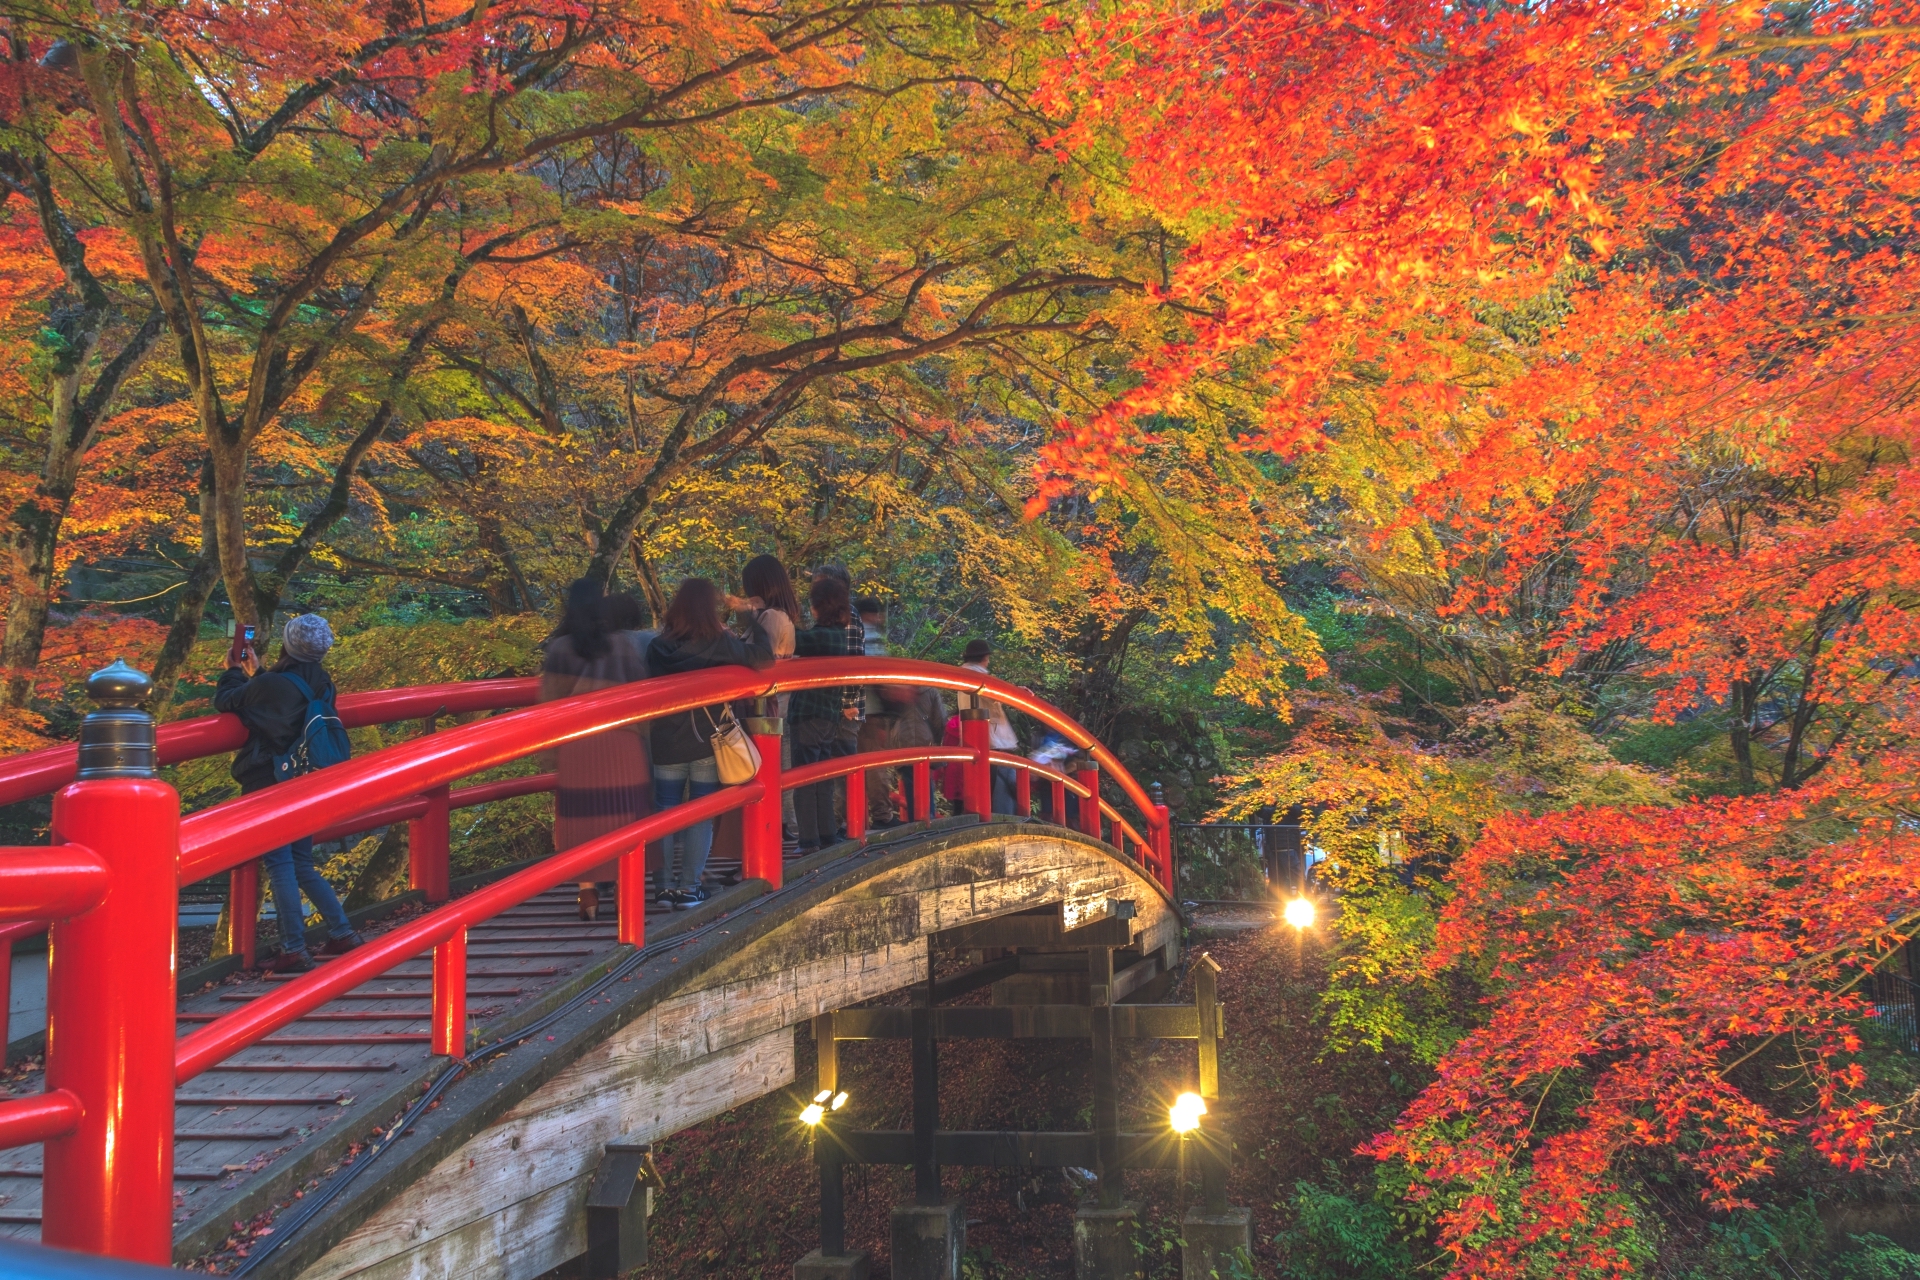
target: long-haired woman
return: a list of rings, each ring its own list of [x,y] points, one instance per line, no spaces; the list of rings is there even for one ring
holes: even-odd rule
[[[773,665],[773,652],[758,634],[744,640],[725,629],[720,615],[725,599],[711,579],[690,577],[681,582],[661,622],[661,631],[647,648],[647,666],[656,677],[737,664],[763,671]],[[729,708],[723,703],[653,720],[650,737],[652,752],[655,805],[662,810],[711,794],[719,789],[718,773],[710,738]],[[682,830],[683,851],[674,887],[661,896],[673,909],[689,910],[701,905],[709,896],[701,880],[712,848],[713,822],[709,818]]]
[[[648,798],[650,771],[644,725],[632,724],[562,744],[557,750],[554,837],[555,850],[559,853],[637,821],[651,812]],[[649,669],[632,631],[611,629],[600,582],[583,578],[569,585],[563,616],[546,644],[540,690],[543,702],[646,678]],[[610,860],[581,874],[577,904],[582,919],[597,919],[599,882],[615,880],[618,862]]]

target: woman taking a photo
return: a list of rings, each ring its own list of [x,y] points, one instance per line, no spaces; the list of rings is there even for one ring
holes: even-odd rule
[[[709,578],[688,578],[680,584],[662,620],[661,630],[648,647],[645,661],[653,677],[734,665],[764,670],[774,665],[773,652],[760,635],[744,640],[724,628],[721,615],[725,598]],[[650,733],[655,807],[664,810],[714,793],[720,785],[711,739],[730,712],[726,702],[653,720]],[[709,898],[702,880],[712,845],[713,821],[707,818],[682,830],[683,853],[673,887],[660,899],[676,910],[694,909]]]

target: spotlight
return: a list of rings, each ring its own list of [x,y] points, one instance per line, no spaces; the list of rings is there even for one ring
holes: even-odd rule
[[[848,1094],[843,1091],[836,1094],[832,1099],[830,1105],[830,1110],[837,1111],[843,1107],[848,1101]]]
[[[823,1090],[814,1096],[814,1100],[800,1111],[799,1119],[808,1126],[816,1126],[827,1114],[829,1101],[834,1110],[844,1104],[846,1095],[842,1092],[836,1100],[831,1090]]]
[[[1315,909],[1312,901],[1304,897],[1298,897],[1288,902],[1284,909],[1284,918],[1287,924],[1301,930],[1311,926],[1315,918]]]
[[[1207,1111],[1206,1102],[1198,1095],[1191,1092],[1182,1092],[1169,1109],[1170,1125],[1175,1132],[1184,1135],[1198,1129],[1202,1117]]]

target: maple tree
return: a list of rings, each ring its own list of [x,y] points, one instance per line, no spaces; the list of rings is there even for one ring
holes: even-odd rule
[[[1450,869],[1430,967],[1484,964],[1497,1011],[1438,1061],[1439,1080],[1371,1150],[1415,1170],[1407,1194],[1428,1207],[1458,1276],[1629,1270],[1622,1160],[1637,1145],[1677,1148],[1714,1204],[1742,1204],[1790,1133],[1853,1170],[1873,1151],[1876,1108],[1858,1059],[1859,976],[1911,936],[1920,866],[1907,793],[1883,780],[1911,775],[1916,579],[1914,240],[1916,138],[1908,123],[1920,34],[1911,6],[1414,4],[1230,6],[1196,13],[1125,4],[1086,31],[1059,69],[1060,146],[1106,177],[1117,201],[1156,209],[1187,242],[1165,294],[1188,308],[1188,326],[1140,361],[1133,386],[1050,446],[1046,493],[1106,483],[1155,449],[1168,421],[1204,417],[1208,387],[1233,379],[1254,403],[1238,420],[1240,446],[1284,461],[1346,543],[1328,555],[1385,614],[1430,631],[1492,695],[1525,679],[1570,679],[1601,703],[1628,687],[1654,691],[1658,719],[1710,718],[1724,726],[1737,790],[1777,797],[1502,818]],[[1792,1038],[1805,1097],[1766,1099],[1735,1069],[1778,1035]],[[1556,1080],[1575,1098],[1545,1132],[1535,1125]],[[1313,749],[1266,771],[1281,785]],[[1473,653],[1503,652],[1505,671],[1488,671]]]

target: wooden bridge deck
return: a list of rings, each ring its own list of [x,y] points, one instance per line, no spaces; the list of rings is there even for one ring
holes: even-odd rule
[[[429,952],[303,1016],[299,1021],[187,1083],[176,1094],[175,1230],[184,1236],[212,1221],[229,1229],[294,1191],[276,1172],[293,1156],[323,1145],[330,1163],[393,1118],[445,1060],[430,1056],[431,957]],[[468,1026],[483,1039],[496,1039],[547,1011],[595,973],[617,944],[611,897],[604,894],[598,922],[582,922],[571,886],[548,892],[470,931],[468,953]],[[41,1146],[0,1151],[0,1236],[38,1240],[41,1211]],[[287,979],[243,973],[180,1000],[180,1034],[185,1034]],[[43,1083],[36,1072],[12,1083],[15,1095],[37,1092]],[[671,913],[649,909],[649,935],[667,925]]]

